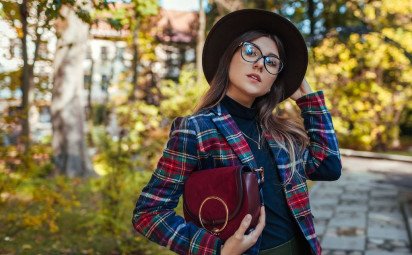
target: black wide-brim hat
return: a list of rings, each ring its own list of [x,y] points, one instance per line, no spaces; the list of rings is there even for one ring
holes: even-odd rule
[[[217,70],[220,59],[226,49],[236,38],[249,31],[256,30],[263,31],[269,34],[274,34],[282,41],[285,51],[286,59],[282,71],[282,76],[284,80],[284,93],[283,100],[291,96],[299,87],[305,75],[308,63],[308,51],[303,37],[297,28],[288,19],[270,11],[255,9],[243,9],[228,14],[220,19],[212,28],[208,34],[203,48],[202,61],[203,69],[206,79],[210,84]]]

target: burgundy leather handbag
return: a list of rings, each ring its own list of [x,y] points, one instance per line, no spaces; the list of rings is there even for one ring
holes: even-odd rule
[[[245,215],[251,214],[252,218],[250,228],[254,228],[258,223],[261,203],[259,193],[259,187],[256,172],[263,176],[263,168],[253,169],[248,166],[241,165],[194,171],[189,177],[185,183],[183,197],[184,216],[187,222],[191,222],[200,227],[204,228],[209,232],[225,241],[236,231]]]

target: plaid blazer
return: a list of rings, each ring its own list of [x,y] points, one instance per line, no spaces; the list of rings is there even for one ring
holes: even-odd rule
[[[255,168],[257,167],[254,157],[243,135],[230,115],[222,105],[219,104],[212,108],[205,109],[194,115],[176,118],[171,126],[170,137],[154,172],[148,184],[144,187],[138,200],[133,215],[132,222],[135,229],[151,240],[174,251],[179,254],[202,254],[207,255],[220,253],[221,240],[205,230],[185,221],[183,217],[176,215],[174,210],[182,193],[185,181],[192,171],[203,169],[243,164]],[[315,232],[313,218],[310,208],[306,179],[327,180],[335,180],[339,178],[342,169],[327,169],[319,174],[318,168],[325,159],[334,158],[340,161],[339,149],[330,114],[326,107],[322,90],[300,97],[296,102],[300,109],[306,130],[310,139],[310,144],[303,153],[299,154],[295,162],[291,162],[289,153],[277,144],[274,138],[264,129],[263,133],[270,147],[277,165],[281,180],[289,183],[283,187],[288,205],[303,234],[310,245],[313,254],[321,255],[321,248]],[[245,253],[249,254],[259,254],[260,237],[258,242]],[[295,174],[291,176],[291,169],[293,163],[296,167]]]

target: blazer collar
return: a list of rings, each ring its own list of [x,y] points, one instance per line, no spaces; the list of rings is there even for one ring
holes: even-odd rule
[[[250,148],[247,142],[242,133],[231,116],[227,110],[222,104],[218,103],[217,105],[211,108],[211,110],[214,114],[212,116],[212,120],[215,124],[217,128],[223,135],[227,141],[242,163],[242,164],[247,165],[252,168],[257,168],[257,164]]]
[[[250,148],[246,140],[233,119],[227,110],[222,104],[218,103],[218,104],[210,109],[214,114],[211,114],[212,120],[215,124],[217,128],[223,135],[233,150],[237,155],[240,160],[244,165],[248,165],[253,168],[257,168],[257,164]],[[275,141],[275,140],[271,134],[265,130],[263,130],[263,136],[267,141],[271,150],[273,156],[278,167],[284,166],[287,162],[289,158],[288,152],[281,148]]]

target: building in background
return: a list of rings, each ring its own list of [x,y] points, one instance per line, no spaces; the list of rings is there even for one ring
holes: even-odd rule
[[[198,13],[196,12],[166,10],[162,9],[160,13],[161,18],[158,22],[158,29],[155,34],[159,44],[156,50],[156,54],[158,61],[156,64],[156,68],[154,71],[158,74],[160,78],[169,78],[176,79],[179,75],[180,70],[184,64],[195,62],[196,54],[195,56],[198,22]]]
[[[84,75],[86,100],[88,107],[92,104],[105,104],[111,97],[123,92],[110,85],[118,83],[122,76],[131,70],[133,53],[126,43],[131,31],[127,30],[117,31],[103,21],[98,21],[91,27],[87,55],[84,63],[85,77]],[[142,61],[138,62],[138,70],[149,70],[144,73],[138,73],[148,82],[148,86],[152,86],[162,79],[177,79],[183,64],[195,62],[195,51],[198,19],[197,12],[191,11],[176,11],[161,9],[153,24],[151,33],[156,44],[154,50],[156,57],[156,62]],[[51,135],[51,123],[50,110],[51,96],[50,92],[52,86],[53,60],[56,44],[56,36],[51,32],[46,35],[42,35],[43,41],[39,49],[40,60],[36,62],[34,73],[38,89],[33,89],[33,106],[30,112],[31,131],[35,141],[39,141]],[[0,20],[0,78],[0,113],[11,116],[16,113],[19,107],[21,98],[21,92],[18,88],[14,90],[9,89],[11,82],[17,82],[11,80],[12,74],[18,72],[23,63],[20,42],[14,29],[4,21]],[[3,139],[3,143],[13,143],[14,139],[9,134]],[[34,45],[28,44],[29,56],[33,56]]]

